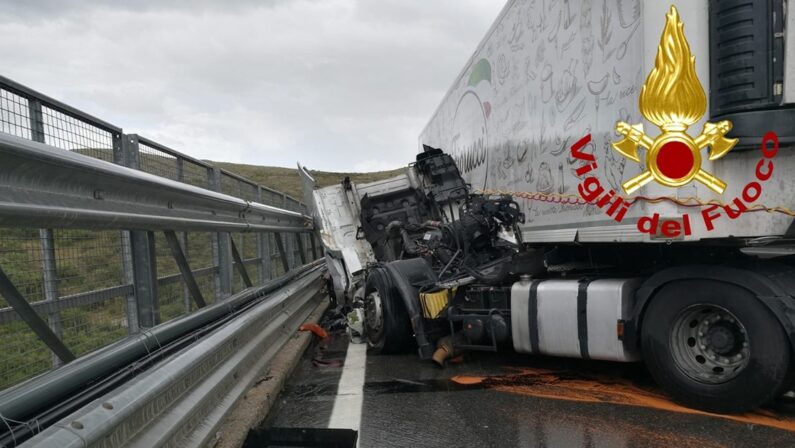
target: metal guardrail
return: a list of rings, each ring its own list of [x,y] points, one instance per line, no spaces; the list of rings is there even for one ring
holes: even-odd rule
[[[241,232],[252,231],[300,232],[311,228],[310,221],[302,214],[219,193],[66,151],[53,151],[48,145],[0,134],[0,208],[0,226],[23,226],[40,225],[65,228],[90,228]]]
[[[306,276],[291,283],[242,313],[237,318],[198,342],[87,406],[61,420],[21,446],[41,447],[135,446],[141,447],[170,446],[205,446],[211,441],[228,411],[256,381],[259,373],[318,304],[323,281],[320,269],[315,269]]]
[[[217,302],[251,286],[265,282],[317,257],[315,238],[306,224],[303,205],[293,198],[134,134],[126,136],[122,129],[8,79],[0,76],[0,293],[0,389],[16,384],[123,338]]]

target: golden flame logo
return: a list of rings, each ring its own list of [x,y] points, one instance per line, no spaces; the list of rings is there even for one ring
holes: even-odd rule
[[[715,160],[725,155],[737,143],[737,139],[728,139],[724,136],[733,126],[727,120],[716,123],[705,123],[702,133],[694,139],[685,132],[688,127],[700,119],[706,111],[706,95],[695,71],[695,58],[691,53],[677,9],[671,6],[661,38],[653,68],[642,87],[639,100],[641,112],[645,118],[660,128],[662,132],[655,140],[644,134],[643,124],[630,125],[624,122],[617,123],[615,130],[625,138],[612,144],[613,148],[627,158],[639,162],[638,145],[647,150],[646,160],[647,170],[623,184],[624,191],[629,195],[652,180],[669,187],[679,187],[695,179],[721,195],[725,189],[726,183],[701,168],[701,149],[709,146],[709,160]]]

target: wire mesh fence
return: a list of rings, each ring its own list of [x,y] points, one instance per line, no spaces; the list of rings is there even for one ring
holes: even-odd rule
[[[254,202],[258,201],[258,186],[257,184],[235,176],[225,171],[221,171],[221,177],[220,181],[221,187],[221,192],[229,195],[239,197],[246,200]]]
[[[143,143],[139,143],[139,169],[143,171],[162,177],[177,181],[180,180],[178,165],[178,158],[174,156]]]
[[[78,118],[45,106],[41,106],[41,113],[45,143],[54,147],[68,150],[112,163],[114,159],[113,148],[113,134]]]
[[[4,89],[0,89],[0,132],[13,135],[31,140],[31,133],[29,107],[29,103],[27,99]]]
[[[5,228],[0,228],[0,263],[4,266],[15,266],[12,270],[6,269],[7,275],[21,293],[30,301],[37,301],[44,300],[44,269],[42,262],[39,231],[35,229]],[[0,306],[5,307],[9,306],[5,299],[0,296]]]
[[[97,349],[122,338],[128,334],[128,323],[126,313],[124,297],[115,297],[98,302],[66,309],[62,311],[63,341],[72,351],[75,355],[79,356]]]
[[[0,233],[0,265],[6,268],[6,274],[28,301],[35,302],[44,300],[44,275],[38,230],[10,228],[1,228]],[[0,343],[4,349],[0,351],[0,388],[6,387],[19,381],[47,370],[52,366],[50,352],[25,323],[20,321],[12,321],[0,326]],[[0,298],[0,305],[4,308],[9,306],[4,298]]]
[[[283,194],[270,189],[263,188],[261,194],[261,203],[277,207],[282,207],[284,203],[285,196]]]
[[[184,286],[178,266],[171,253],[163,233],[157,232],[155,236],[156,269],[158,281],[157,288],[157,294],[160,311],[160,318],[161,322],[165,322],[191,311],[186,305]],[[184,239],[184,234],[180,234],[181,235]]]
[[[178,159],[178,164],[181,174],[180,181],[201,188],[208,188],[210,184],[210,174],[211,169],[209,166],[200,164],[190,160]]]
[[[136,263],[129,230],[0,228],[0,266],[12,285],[53,333],[78,357],[139,331],[139,301],[135,270]],[[206,189],[211,189],[246,200],[303,212],[303,205],[294,199],[143,138],[128,147],[120,129],[0,77],[0,132],[44,143],[56,150],[66,150],[108,162],[129,165],[129,160],[137,160],[137,169],[154,175]],[[233,263],[231,254],[222,254],[219,239],[232,238],[252,284],[257,285],[284,272],[283,260],[273,233],[176,232],[177,239],[188,268],[206,303],[211,304],[245,288],[243,277]],[[61,362],[8,302],[0,296],[0,390],[58,366]],[[197,307],[186,281],[162,231],[152,232],[153,263],[151,268],[156,284],[157,322],[165,322],[195,311]],[[282,234],[291,268],[300,263],[293,234]],[[230,275],[229,291],[222,291],[221,275]],[[309,251],[311,246],[304,244],[304,250]]]
[[[53,229],[57,290],[59,295],[66,296],[123,284],[122,261],[122,239],[119,231],[100,231],[80,229]]]
[[[252,233],[241,233],[232,235],[237,250],[242,261],[243,266],[250,281],[254,284],[260,283],[258,265],[262,262],[259,253],[257,235]],[[243,277],[236,262],[233,280],[233,292],[238,292],[245,288]]]

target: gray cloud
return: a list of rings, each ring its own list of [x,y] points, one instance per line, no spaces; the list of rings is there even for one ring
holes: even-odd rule
[[[417,136],[502,6],[493,0],[394,0],[186,1],[133,0],[112,8],[99,1],[45,0],[4,2],[0,16],[0,54],[5,75],[123,127],[128,132],[138,132],[196,157],[256,164],[294,166],[296,160],[318,169],[366,170],[400,166],[408,162],[417,148]]]

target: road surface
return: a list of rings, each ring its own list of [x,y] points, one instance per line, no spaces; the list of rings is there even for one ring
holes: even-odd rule
[[[681,407],[671,402],[653,383],[643,366],[491,353],[469,353],[462,361],[442,369],[411,354],[386,356],[367,355],[363,346],[349,345],[344,334],[336,333],[310,347],[262,428],[358,428],[360,447],[560,447],[594,448],[599,447],[790,447],[795,445],[795,404],[786,400],[750,414],[729,417],[706,414]]]

